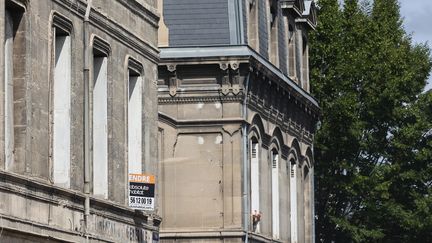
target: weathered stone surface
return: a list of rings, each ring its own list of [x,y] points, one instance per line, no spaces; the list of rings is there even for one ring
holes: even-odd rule
[[[127,205],[127,83],[128,61],[131,57],[142,66],[143,88],[143,173],[157,173],[157,141],[157,63],[159,59],[157,45],[157,25],[156,0],[114,0],[110,1],[56,0],[27,1],[21,0],[0,0],[0,111],[0,152],[4,153],[4,89],[4,57],[5,9],[12,13],[15,28],[13,62],[14,136],[14,160],[10,167],[5,168],[4,155],[0,159],[0,226],[3,230],[0,238],[2,242],[85,242],[87,237],[90,242],[152,242],[157,235],[160,218],[152,212],[140,212],[129,209]],[[108,73],[107,80],[108,94],[108,198],[104,200],[97,199],[90,194],[85,194],[85,139],[84,106],[85,82],[89,82],[91,101],[92,77],[92,39],[96,36],[108,44]],[[70,122],[71,126],[70,169],[70,188],[61,188],[53,185],[52,136],[53,108],[53,72],[55,59],[53,49],[54,25],[57,31],[67,32],[71,40],[71,85],[70,89],[71,101]],[[87,2],[92,2],[88,25],[88,39],[84,39],[84,16]],[[86,222],[85,211],[86,196],[90,202],[89,214]],[[90,177],[99,170],[90,166]],[[87,67],[90,74],[88,81],[85,75]],[[85,46],[89,47],[90,52],[84,53]],[[85,66],[86,54],[90,62]],[[90,145],[90,160],[92,150]]]

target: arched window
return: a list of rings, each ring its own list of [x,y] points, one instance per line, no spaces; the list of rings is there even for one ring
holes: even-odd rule
[[[271,167],[272,174],[271,176],[272,180],[271,187],[272,197],[272,226],[273,238],[275,239],[279,239],[280,237],[280,211],[279,190],[279,155],[278,150],[274,149],[271,152],[272,169]]]
[[[252,138],[250,144],[250,170],[251,176],[250,174],[251,183],[250,181],[251,189],[251,209],[253,217],[253,229],[256,233],[260,231],[259,224],[259,216],[261,212],[260,209],[260,189],[259,184],[260,186],[259,167],[259,144],[257,138]]]

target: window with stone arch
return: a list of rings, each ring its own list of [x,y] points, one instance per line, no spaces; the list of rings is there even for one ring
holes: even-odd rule
[[[280,152],[279,146],[275,145],[271,151],[271,194],[272,200],[271,198],[272,206],[272,233],[273,239],[280,239],[280,193],[279,182],[280,160],[280,155],[279,150]]]
[[[252,224],[254,232],[260,232],[259,222],[261,213],[260,204],[260,149],[259,140],[254,135],[250,140],[250,197],[251,198],[250,203],[252,218]]]
[[[312,176],[312,172],[311,161],[309,155],[306,155],[303,165],[302,174],[302,186],[303,198],[304,226],[304,236],[306,242],[310,242],[312,236],[313,214],[313,197]]]
[[[298,165],[298,161],[296,153],[292,151],[289,157],[288,161],[289,170],[288,168],[289,174],[290,181],[289,179],[290,187],[289,186],[290,203],[290,226],[291,238],[291,242],[297,242],[298,238],[298,196],[297,198],[298,190],[298,168],[297,170]]]

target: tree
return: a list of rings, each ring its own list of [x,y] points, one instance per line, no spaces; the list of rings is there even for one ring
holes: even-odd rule
[[[415,222],[419,214],[429,212],[431,186],[432,172],[427,168],[432,148],[427,145],[430,137],[420,138],[427,127],[432,128],[430,121],[426,122],[427,113],[418,112],[419,108],[427,106],[430,101],[429,94],[420,95],[432,66],[429,49],[424,45],[413,45],[410,37],[403,29],[397,0],[376,0],[372,2],[366,1],[346,0],[341,8],[337,0],[318,0],[319,12],[317,30],[311,34],[311,67],[312,93],[318,98],[322,111],[322,126],[317,132],[315,141],[316,179],[316,236],[318,241],[329,242],[407,242],[421,236],[431,238],[432,227],[430,223],[419,224]],[[404,192],[413,197],[401,197],[397,188],[403,184]],[[412,151],[422,151],[420,156]],[[409,188],[423,188],[417,191]]]

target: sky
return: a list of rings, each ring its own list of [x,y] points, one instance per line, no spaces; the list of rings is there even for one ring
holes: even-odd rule
[[[401,14],[404,19],[404,26],[407,33],[411,34],[415,43],[428,43],[432,50],[432,0],[399,0],[401,8]],[[425,90],[432,89],[432,72],[428,81],[429,83]]]

